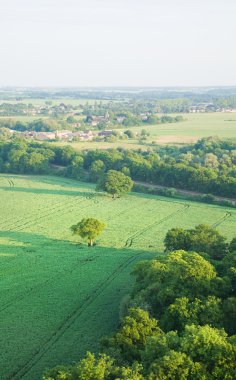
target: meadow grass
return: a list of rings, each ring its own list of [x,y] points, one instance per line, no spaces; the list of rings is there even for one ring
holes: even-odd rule
[[[163,251],[163,240],[168,229],[179,226],[187,229],[203,222],[216,227],[230,239],[234,236],[236,225],[236,210],[227,208],[186,201],[171,200],[163,197],[132,193],[127,196],[114,200],[104,194],[95,192],[93,185],[56,177],[44,176],[32,176],[0,175],[0,182],[0,327],[0,379],[16,379],[33,380],[39,379],[45,367],[76,361],[89,350],[97,352],[99,345],[99,338],[112,332],[117,325],[119,318],[119,304],[130,291],[133,281],[130,272],[138,261],[152,258]],[[106,222],[106,228],[97,241],[95,248],[89,248],[79,238],[72,236],[69,227],[85,217],[95,217]]]
[[[217,113],[196,113],[180,114],[185,118],[182,122],[153,125],[145,127],[141,126],[132,128],[132,131],[140,133],[144,127],[150,134],[149,140],[154,140],[158,143],[159,142],[165,143],[187,141],[195,141],[202,137],[213,136],[217,135],[222,138],[232,138],[236,139],[236,113],[226,113],[221,112]],[[164,136],[167,140],[163,139]]]

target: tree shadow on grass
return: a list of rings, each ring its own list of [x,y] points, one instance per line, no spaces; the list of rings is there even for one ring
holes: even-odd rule
[[[80,191],[78,187],[78,190],[51,189],[41,188],[35,188],[15,187],[0,187],[0,190],[3,190],[9,192],[18,192],[36,194],[54,195],[73,196],[82,196],[88,198],[90,198],[96,196],[107,196],[103,193],[99,193],[91,190],[92,191]]]
[[[78,241],[72,240],[62,240],[48,237],[44,235],[24,232],[19,231],[0,231],[0,253],[2,251],[16,253],[29,253],[40,252],[45,255],[50,254],[58,254],[63,256],[71,253],[80,252],[101,254],[106,254],[110,256],[111,250],[116,254],[120,254],[120,253],[129,255],[142,254],[140,253],[146,254],[153,257],[154,253],[146,251],[142,249],[134,249],[130,247],[126,248],[125,246],[120,248],[103,246],[99,245],[99,237],[93,247],[89,247],[85,241],[78,239]]]
[[[87,350],[97,351],[100,337],[113,331],[119,321],[119,305],[121,300],[129,291],[132,282],[129,275],[137,262],[154,256],[149,253],[127,249],[120,249],[97,246],[90,248],[83,244],[72,241],[52,239],[43,235],[13,231],[0,231],[0,252],[12,254],[12,258],[0,256],[0,265],[7,284],[8,288],[0,287],[1,293],[7,292],[5,297],[0,298],[0,315],[10,315],[14,321],[5,330],[3,338],[7,340],[11,331],[18,330],[18,335],[13,337],[11,343],[11,349],[20,341],[22,346],[22,353],[21,358],[15,360],[13,368],[7,355],[1,359],[4,370],[4,376],[10,378],[11,371],[17,371],[21,368],[32,368],[33,378],[37,374],[42,372],[46,365],[51,367],[57,364],[72,361],[85,354]],[[83,290],[81,286],[81,273],[89,285]],[[30,322],[34,325],[33,329],[30,323],[26,334],[23,326]],[[53,323],[50,316],[61,315]],[[65,307],[65,312],[60,314],[58,310]],[[53,355],[48,355],[48,348],[53,351]],[[33,339],[38,333],[39,339]],[[70,353],[73,346],[73,355]]]
[[[14,180],[23,180],[30,181],[30,182],[38,184],[38,183],[48,185],[58,186],[65,187],[75,187],[84,188],[93,191],[95,187],[95,184],[90,182],[86,182],[67,177],[45,174],[34,174],[10,174],[12,173],[7,174],[3,173],[5,174],[1,174],[1,178],[8,180],[8,179],[13,180],[13,186],[14,184]]]

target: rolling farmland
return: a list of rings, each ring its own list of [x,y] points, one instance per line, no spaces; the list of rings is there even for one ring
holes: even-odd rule
[[[123,297],[129,292],[132,281],[130,274],[136,262],[151,258],[163,249],[163,239],[168,229],[175,227],[189,228],[201,223],[217,227],[229,240],[234,236],[236,228],[236,210],[233,209],[142,194],[134,194],[114,200],[103,194],[95,193],[93,185],[65,179],[47,176],[32,176],[0,175],[0,182],[0,348],[0,378],[32,380],[40,378],[44,368],[77,360],[88,350],[97,351],[99,338],[115,329],[119,318],[119,305]],[[89,248],[77,238],[71,235],[69,227],[84,217],[95,217],[106,222],[106,228],[97,241],[97,246]]]

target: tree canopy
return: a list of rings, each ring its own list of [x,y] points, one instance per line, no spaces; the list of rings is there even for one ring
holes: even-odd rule
[[[101,179],[98,184],[97,189],[105,191],[113,196],[113,198],[129,192],[132,188],[134,183],[133,182],[130,177],[125,175],[124,173],[114,170],[109,170]]]
[[[190,251],[203,252],[207,253],[211,258],[216,259],[222,259],[227,252],[229,248],[227,243],[225,237],[220,234],[216,229],[207,225],[202,224],[197,226],[193,229],[185,230],[181,228],[174,228],[168,231],[165,238],[164,243],[167,251],[182,249]],[[231,244],[231,249],[233,249],[233,240]]]
[[[74,235],[79,235],[80,237],[88,239],[88,246],[93,246],[94,240],[101,233],[105,227],[104,223],[96,219],[92,218],[83,218],[82,220],[75,225],[71,226],[71,229]]]

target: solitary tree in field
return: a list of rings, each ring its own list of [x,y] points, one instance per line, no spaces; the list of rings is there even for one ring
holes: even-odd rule
[[[71,229],[74,235],[77,235],[83,238],[87,238],[88,240],[88,245],[89,247],[93,246],[94,242],[94,239],[101,233],[105,226],[106,225],[102,222],[96,219],[92,218],[83,218],[82,220],[75,225],[71,226]]]
[[[125,175],[121,172],[114,170],[110,170],[102,177],[97,186],[97,189],[105,191],[110,194],[115,198],[116,196],[124,194],[129,192],[132,188],[134,183],[130,177]]]

